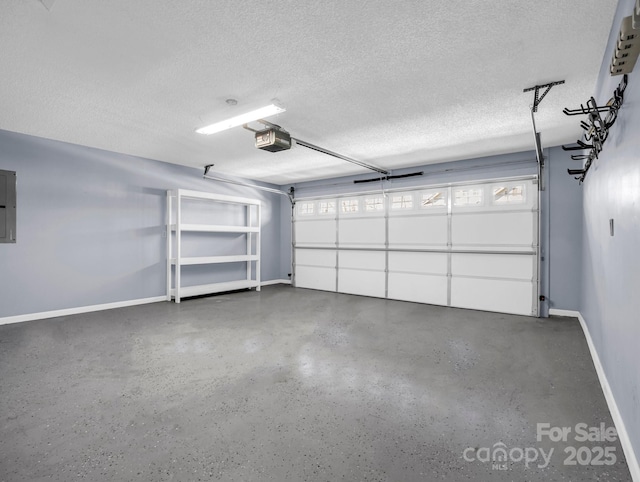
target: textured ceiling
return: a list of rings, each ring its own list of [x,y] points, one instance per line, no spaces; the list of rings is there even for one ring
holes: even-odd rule
[[[575,106],[592,96],[617,0],[538,0],[534,1],[438,0],[295,1],[277,0],[56,0],[1,0],[0,5],[0,61],[2,77],[0,96],[0,129],[14,131],[194,167],[215,163],[214,171],[280,184],[364,172],[358,166],[299,147],[286,152],[270,153],[254,149],[252,133],[240,128],[209,136],[197,135],[194,129],[279,99],[288,111],[271,120],[303,140],[387,169],[533,149],[529,109],[533,94],[521,92],[525,87],[565,78],[566,84],[553,88],[542,104],[536,119],[545,147],[575,140],[580,134],[577,121],[560,113],[564,106]],[[227,97],[239,100],[235,107],[225,104]]]

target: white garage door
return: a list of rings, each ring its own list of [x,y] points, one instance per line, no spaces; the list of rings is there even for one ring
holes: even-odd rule
[[[537,184],[534,178],[496,181],[329,198],[297,200],[294,218],[294,263],[295,285],[300,287],[449,306],[537,316],[538,226]]]

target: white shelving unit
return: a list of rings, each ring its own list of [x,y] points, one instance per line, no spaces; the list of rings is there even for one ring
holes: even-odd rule
[[[180,298],[249,288],[260,290],[260,248],[261,202],[255,199],[236,197],[181,189],[167,191],[166,229],[167,243],[167,300],[180,303]],[[223,256],[183,256],[182,235],[189,232],[212,233],[211,243],[215,243],[215,233],[244,233],[246,237],[246,253]],[[183,204],[184,199],[192,199],[215,203],[232,204],[245,209],[245,225],[186,224],[181,222],[185,215]],[[213,265],[215,264],[246,262],[246,279],[189,286],[183,286],[182,266],[195,265]]]

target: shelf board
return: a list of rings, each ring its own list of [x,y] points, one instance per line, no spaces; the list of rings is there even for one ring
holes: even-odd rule
[[[187,265],[215,264],[241,262],[258,261],[258,255],[231,255],[229,256],[219,256],[197,257],[181,257],[180,263],[182,266]],[[176,258],[172,258],[171,262],[174,266],[176,263]]]
[[[202,232],[242,233],[259,233],[259,227],[237,226],[215,225],[191,224],[181,224],[181,231]],[[172,223],[171,228],[172,231],[176,231],[176,225]]]
[[[185,287],[181,287],[180,292],[180,296],[181,298],[205,294],[223,292],[257,287],[261,284],[254,280],[240,280],[238,281],[226,282],[192,286]],[[176,289],[171,289],[171,296],[175,297]]]
[[[238,197],[197,191],[182,189],[168,191],[171,197],[179,196],[185,198],[209,200],[227,203],[251,205],[261,205],[261,201],[255,199]]]

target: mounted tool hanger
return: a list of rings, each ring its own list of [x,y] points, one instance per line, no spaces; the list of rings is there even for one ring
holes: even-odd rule
[[[582,104],[581,103],[580,108],[572,110],[568,109],[569,108],[564,108],[563,111],[564,114],[569,116],[580,115],[584,115],[589,114],[590,110]],[[601,112],[605,112],[609,111],[609,107],[607,106],[602,106],[597,109]]]
[[[562,146],[564,151],[590,150],[588,154],[572,155],[571,159],[586,161],[582,169],[568,169],[569,175],[578,175],[577,179],[582,183],[593,161],[598,158],[608,137],[610,128],[615,124],[619,110],[623,103],[625,90],[628,82],[628,76],[625,74],[606,105],[598,105],[594,97],[590,97],[585,106],[581,104],[579,109],[563,109],[563,113],[569,116],[576,115],[586,115],[588,119],[580,121],[580,125],[584,132],[583,137],[590,145],[578,138],[576,145]]]
[[[573,109],[564,108],[563,113],[568,116],[581,115],[586,115],[596,110],[601,113],[610,112],[613,110],[618,110],[622,104],[624,91],[626,87],[626,79],[623,79],[623,83],[617,87],[612,98],[603,106],[598,106],[592,96],[591,100],[593,102],[590,106],[588,100],[586,108],[582,103],[578,109]]]
[[[567,170],[570,175],[579,176],[583,176],[586,174],[586,170],[584,169],[569,169]],[[575,179],[581,179],[580,177],[576,177]]]
[[[572,160],[582,160],[591,159],[593,156],[592,152],[588,154],[572,155],[570,156]]]
[[[581,140],[576,141],[577,145],[575,146],[562,146],[562,149],[566,151],[582,150],[589,149],[593,148],[594,146],[590,144],[587,144]]]

